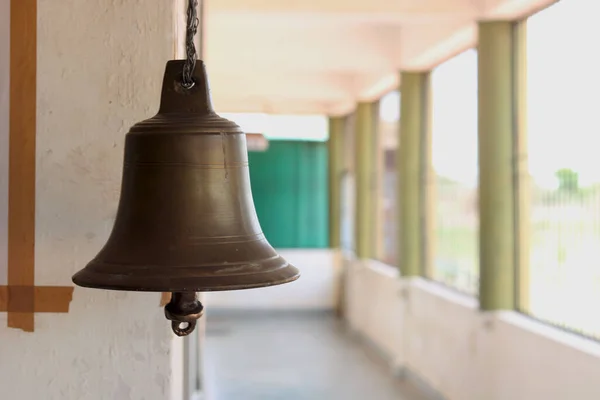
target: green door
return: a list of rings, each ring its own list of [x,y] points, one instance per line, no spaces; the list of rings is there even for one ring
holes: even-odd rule
[[[327,148],[326,143],[320,142],[292,141],[271,141],[266,152],[250,152],[249,156],[251,184],[255,207],[264,233],[271,244],[279,248],[326,248],[328,244],[328,215]]]

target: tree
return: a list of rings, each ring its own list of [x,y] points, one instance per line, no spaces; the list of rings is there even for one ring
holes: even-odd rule
[[[567,168],[557,170],[555,174],[559,184],[558,190],[563,192],[576,193],[579,191],[579,174],[571,169]]]

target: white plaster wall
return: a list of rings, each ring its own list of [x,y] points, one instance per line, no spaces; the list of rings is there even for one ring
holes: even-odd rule
[[[157,111],[164,64],[173,54],[172,2],[152,2],[109,0],[62,0],[59,5],[54,0],[38,0],[38,83],[36,233],[36,285],[71,285],[71,275],[91,259],[104,243],[114,220],[120,186],[124,136],[130,124],[151,116]],[[88,399],[168,399],[170,394],[170,349],[173,335],[160,307],[158,294],[114,292],[76,288],[69,314],[36,314],[36,332],[28,333],[6,328],[6,314],[0,314],[0,398],[81,400]],[[5,40],[5,24],[0,24],[3,35],[0,42]]]
[[[597,381],[600,374],[600,344],[544,325],[512,312],[498,314],[493,326],[494,345],[495,373],[490,382],[492,389],[496,394],[495,399],[579,399],[583,400],[600,398],[600,386]]]
[[[432,283],[418,280],[405,281],[405,325],[402,332],[404,348],[404,367],[418,375],[449,400],[457,399],[464,400],[493,399],[494,393],[485,381],[493,375],[494,360],[486,351],[489,342],[485,341],[485,323],[483,314],[479,314],[477,303],[472,299]]]
[[[600,344],[537,322],[515,312],[479,313],[477,301],[434,283],[419,279],[398,279],[392,269],[373,262],[354,262],[347,272],[346,310],[348,322],[354,330],[379,347],[390,359],[395,367],[401,366],[424,381],[448,400],[529,400],[537,399],[552,400],[594,400],[600,398],[600,386],[597,378],[600,373]]]
[[[348,269],[345,275],[346,289],[345,287],[346,314],[350,328],[354,331],[368,338],[372,344],[384,352],[392,368],[397,368],[403,365],[404,356],[402,342],[398,339],[401,335],[404,319],[404,304],[398,300],[401,290],[397,269],[387,266],[375,261],[362,262],[357,260],[346,264]]]
[[[170,351],[171,378],[170,389],[170,400],[184,400],[184,392],[185,394],[184,381],[185,367],[184,362],[185,358],[185,348],[184,341],[188,339],[181,340],[173,340]]]
[[[249,290],[206,293],[206,305],[211,309],[244,309],[267,310],[277,309],[328,310],[334,309],[337,305],[340,282],[340,266],[336,259],[336,252],[328,249],[278,249],[279,253],[288,261],[300,269],[301,276],[297,281],[283,285]]]

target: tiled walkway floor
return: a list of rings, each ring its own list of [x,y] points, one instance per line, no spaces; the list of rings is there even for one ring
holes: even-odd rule
[[[232,316],[214,315],[208,316],[207,341],[205,347],[205,385],[209,400],[427,400],[411,385],[391,376],[386,366],[348,335],[342,325],[332,316],[321,314],[279,314],[275,315]]]

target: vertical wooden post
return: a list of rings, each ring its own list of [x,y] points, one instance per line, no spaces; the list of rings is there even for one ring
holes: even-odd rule
[[[398,260],[400,269],[403,276],[421,276],[426,274],[428,259],[426,249],[426,238],[430,236],[426,219],[428,211],[426,183],[429,179],[430,149],[430,131],[431,125],[430,72],[401,72],[401,97],[400,136],[398,151],[398,223],[399,249]]]
[[[373,103],[359,103],[356,112],[356,139],[355,143],[356,177],[355,195],[356,203],[356,210],[355,233],[356,236],[355,245],[356,256],[360,259],[372,258],[374,255],[374,226],[375,206],[374,198],[376,187],[376,183],[374,180],[374,171],[375,141],[373,137],[375,133],[375,112],[376,108]]]
[[[329,117],[328,163],[329,209],[329,248],[339,248],[341,244],[341,179],[343,171],[343,138],[345,119],[344,117]]]
[[[34,288],[35,226],[36,120],[37,47],[37,0],[11,0],[10,46],[10,107],[9,142],[8,257],[8,326],[32,332],[34,328]]]
[[[8,63],[9,71],[8,152],[8,186],[7,285],[0,286],[0,312],[7,312],[7,326],[29,332],[34,332],[34,313],[67,313],[72,297],[73,287],[35,286],[35,236],[36,182],[36,125],[37,103],[37,0],[10,0],[10,59]]]
[[[524,43],[523,35],[517,35],[514,21],[490,21],[479,23],[478,85],[479,89],[478,105],[479,119],[479,199],[480,221],[480,305],[483,310],[510,309],[515,308],[516,288],[516,279],[515,270],[518,259],[516,243],[518,228],[524,216],[517,214],[517,205],[519,198],[517,188],[517,171],[525,167],[526,172],[526,164],[515,162],[518,146],[523,144],[519,138],[520,124],[517,119],[517,112],[521,104],[519,91],[523,82],[516,78],[524,65],[517,61],[519,42]]]

